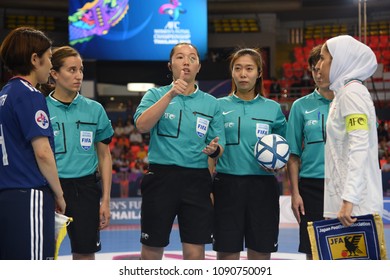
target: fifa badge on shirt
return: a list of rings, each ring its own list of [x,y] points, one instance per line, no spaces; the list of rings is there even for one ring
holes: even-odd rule
[[[258,139],[259,139],[268,134],[269,132],[269,125],[267,124],[257,123],[256,126],[256,135]]]
[[[199,117],[197,118],[196,131],[197,135],[202,138],[203,137],[204,137],[207,132],[209,124],[209,120]]]
[[[92,145],[93,141],[93,132],[91,131],[80,131],[80,144],[82,148],[86,151],[90,149]]]

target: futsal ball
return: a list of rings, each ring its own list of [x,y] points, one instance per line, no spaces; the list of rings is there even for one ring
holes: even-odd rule
[[[281,136],[277,134],[268,134],[259,139],[256,144],[254,148],[254,155],[258,163],[262,166],[269,169],[279,169],[285,166],[288,160],[290,155],[290,151],[289,146],[286,140]]]

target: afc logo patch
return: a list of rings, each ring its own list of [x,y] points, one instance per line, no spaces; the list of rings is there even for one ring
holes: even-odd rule
[[[367,130],[369,129],[368,124],[368,120],[367,115],[363,114],[351,114],[353,115],[348,115],[346,118],[346,128],[347,132],[350,132],[354,130]]]

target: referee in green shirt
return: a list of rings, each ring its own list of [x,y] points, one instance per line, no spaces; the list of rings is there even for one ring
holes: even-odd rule
[[[290,157],[287,165],[291,188],[292,209],[300,227],[300,235],[299,252],[306,254],[307,259],[312,259],[311,247],[307,229],[307,221],[323,220],[324,180],[324,147],[326,139],[326,123],[329,107],[334,93],[327,88],[321,87],[321,83],[317,78],[317,70],[315,66],[320,58],[321,45],[313,47],[308,60],[312,75],[317,87],[312,93],[298,99],[293,104],[289,114],[287,132],[286,137],[290,147]]]
[[[84,259],[88,260],[95,259],[95,253],[101,249],[100,230],[108,226],[110,218],[110,196],[112,172],[112,163],[110,150],[108,145],[114,132],[109,119],[102,105],[79,94],[83,78],[83,64],[79,53],[71,47],[65,46],[53,50],[51,77],[55,83],[55,88],[46,99],[49,108],[50,118],[54,133],[55,155],[60,179],[67,205],[65,214],[73,218],[73,222],[67,227],[70,240],[73,259],[78,260]]]
[[[270,259],[271,253],[277,251],[278,247],[279,219],[279,201],[280,189],[274,173],[260,167],[254,155],[254,148],[258,140],[265,135],[275,133],[284,137],[286,129],[286,119],[278,103],[263,96],[262,59],[259,50],[246,48],[231,54],[230,68],[232,75],[232,91],[229,96],[218,99],[221,106],[224,123],[226,142],[224,153],[217,162],[216,167],[217,173],[214,180],[215,215],[213,248],[217,253],[217,258],[223,260],[238,260],[245,244],[248,259]]]
[[[170,234],[175,217],[177,216],[184,259],[205,259],[205,244],[212,242],[213,210],[211,198],[212,178],[208,168],[208,157],[216,158],[222,153],[225,140],[223,126],[222,115],[216,98],[200,90],[195,83],[195,78],[201,67],[196,47],[188,43],[179,43],[171,51],[168,67],[172,71],[173,83],[170,85],[152,89],[146,92],[137,109],[134,118],[137,129],[142,132],[150,132],[150,142],[148,151],[149,167],[148,173],[144,176],[141,186],[142,196],[141,219],[141,240],[142,244],[141,259],[162,259],[165,246],[169,244]]]

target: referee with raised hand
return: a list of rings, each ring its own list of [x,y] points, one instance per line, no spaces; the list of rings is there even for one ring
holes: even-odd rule
[[[150,131],[151,135],[148,156],[150,164],[148,172],[143,179],[141,187],[142,194],[141,225],[142,259],[159,259],[163,257],[164,247],[169,244],[169,237],[175,217],[177,215],[184,259],[205,259],[205,244],[212,242],[212,230],[213,210],[211,198],[212,178],[208,168],[208,157],[219,157],[225,142],[222,117],[216,98],[205,92],[201,91],[195,83],[195,78],[201,67],[199,55],[195,46],[187,43],[179,43],[172,49],[168,66],[172,72],[173,80],[172,84],[158,88],[150,89],[143,97],[134,117],[138,131],[144,132]]]

